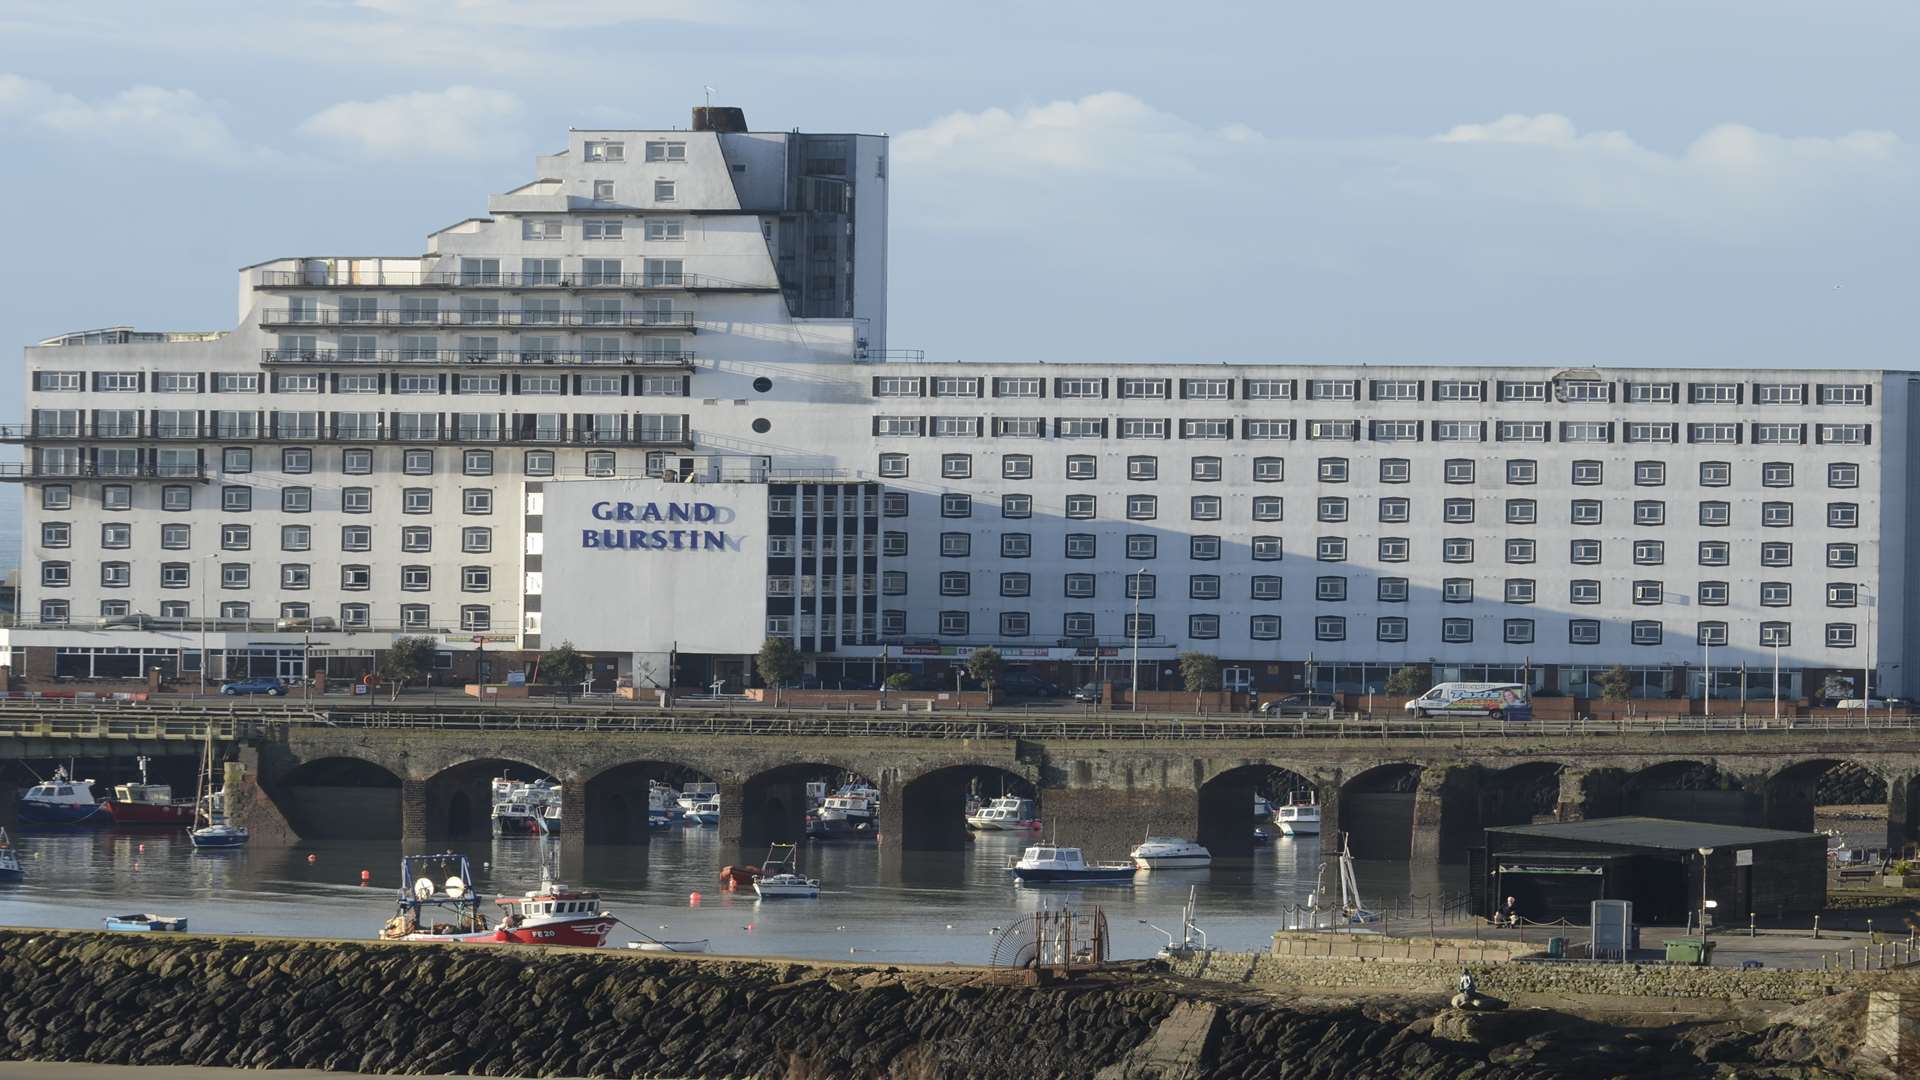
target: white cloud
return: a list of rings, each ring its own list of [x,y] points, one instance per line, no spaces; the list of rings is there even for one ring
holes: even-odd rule
[[[412,20],[427,20],[533,29],[561,30],[649,21],[712,23],[735,21],[739,14],[735,5],[724,0],[354,0],[358,8]]]
[[[265,160],[275,156],[268,149],[247,144],[237,137],[211,104],[192,91],[140,85],[91,102],[40,82],[9,74],[0,74],[0,117],[12,117],[40,130],[66,137],[147,147],[165,154],[231,164]]]
[[[950,113],[927,126],[908,131],[894,138],[893,154],[898,162],[941,170],[1025,173],[1034,167],[1079,172],[1122,170],[1154,162],[1162,169],[1187,169],[1194,153],[1205,148],[1257,142],[1260,136],[1239,123],[1211,132],[1123,92],[1106,91],[1070,101],[1056,101],[1011,111],[1002,108]]]
[[[518,141],[501,137],[500,127],[515,122],[524,111],[521,101],[509,92],[459,85],[442,90],[405,93],[369,101],[351,101],[333,105],[312,116],[299,127],[303,132],[356,144],[367,152],[387,156],[477,156],[509,144],[517,148]]]
[[[1496,143],[1543,146],[1562,148],[1589,147],[1608,150],[1631,151],[1638,149],[1631,139],[1618,130],[1578,134],[1571,120],[1561,114],[1547,113],[1532,115],[1512,113],[1486,124],[1462,124],[1433,137],[1433,141],[1447,143]]]

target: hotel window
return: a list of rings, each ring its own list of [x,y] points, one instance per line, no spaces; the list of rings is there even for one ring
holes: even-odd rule
[[[1064,595],[1069,598],[1090,598],[1095,595],[1096,587],[1096,577],[1091,574],[1067,574],[1064,578]]]
[[[1601,603],[1601,584],[1598,580],[1577,579],[1570,582],[1569,589],[1569,602],[1573,604],[1589,605]]]
[[[1316,640],[1327,641],[1342,641],[1346,639],[1346,618],[1339,616],[1317,616],[1315,620],[1315,632]]]
[[[109,549],[130,548],[132,543],[132,525],[122,522],[109,522],[103,524],[101,530],[101,547]]]
[[[1634,503],[1634,523],[1639,526],[1659,526],[1665,524],[1665,502],[1656,500],[1639,500]]]
[[[923,417],[891,416],[879,416],[874,418],[874,433],[879,436],[920,436],[923,429]]]
[[[1354,420],[1308,420],[1307,425],[1307,439],[1314,440],[1352,441],[1357,438],[1358,422]]]
[[[477,515],[491,513],[493,508],[493,493],[491,489],[481,488],[469,488],[463,490],[463,513]]]
[[[250,548],[251,538],[251,527],[246,525],[225,524],[221,529],[221,546],[223,550],[246,550]]]
[[[1697,587],[1696,602],[1702,606],[1726,606],[1730,599],[1730,587],[1726,581],[1701,581]]]
[[[1063,636],[1070,638],[1081,638],[1094,636],[1094,617],[1092,613],[1078,612],[1069,612],[1064,614],[1063,621]]]
[[[1817,441],[1822,444],[1864,444],[1870,441],[1868,425],[1858,424],[1821,424],[1817,430]]]
[[[1159,378],[1123,378],[1118,381],[1118,397],[1125,399],[1166,399],[1169,394],[1168,380]]]
[[[1598,540],[1588,540],[1583,539],[1572,541],[1570,547],[1570,562],[1574,564],[1597,564],[1601,562],[1602,554],[1602,542]]]
[[[942,557],[968,557],[970,553],[971,538],[970,534],[958,532],[947,532],[940,535],[940,552]]]
[[[1819,386],[1819,397],[1821,405],[1864,405],[1870,403],[1870,387],[1862,384],[1835,384]]]
[[[1630,443],[1671,443],[1675,441],[1675,425],[1671,423],[1629,423],[1626,427],[1626,441]]]
[[[1002,457],[1002,477],[1008,479],[1029,479],[1033,476],[1031,456],[1023,454],[1015,454]]]
[[[1021,493],[1008,493],[1001,496],[1001,518],[1016,519],[1022,519],[1031,517],[1032,511],[1032,495]]]
[[[46,485],[42,490],[41,498],[42,508],[46,510],[65,510],[70,508],[72,504],[71,488],[67,485],[62,484]]]
[[[1249,440],[1289,440],[1293,438],[1293,426],[1290,420],[1254,419],[1244,419],[1242,423],[1242,437]]]
[[[1792,584],[1787,582],[1761,582],[1759,605],[1767,607],[1779,607],[1790,606],[1792,602]]]
[[[401,624],[404,629],[425,629],[431,625],[430,612],[428,605],[413,604],[404,604],[400,606]]]
[[[1509,644],[1529,644],[1535,640],[1535,620],[1526,618],[1504,619],[1504,641]]]
[[[1156,480],[1158,475],[1158,459],[1151,456],[1136,455],[1128,457],[1126,465],[1128,479],[1138,481],[1149,481]]]
[[[1435,381],[1434,386],[1434,397],[1435,401],[1458,402],[1478,402],[1484,399],[1484,384],[1477,381]]]
[[[1443,618],[1442,623],[1442,641],[1448,643],[1470,643],[1473,639],[1473,625],[1471,619],[1463,618]]]
[[[131,489],[128,485],[111,484],[102,486],[102,507],[106,510],[130,510],[132,505]]]
[[[1126,559],[1153,559],[1157,557],[1157,539],[1154,535],[1140,534],[1129,534],[1126,538]]]
[[[304,525],[282,525],[281,530],[281,550],[286,551],[305,551],[311,548],[311,528]]]
[[[1092,495],[1067,495],[1065,501],[1065,516],[1070,519],[1079,520],[1091,519],[1095,517],[1097,512],[1097,497]]]
[[[1142,638],[1151,638],[1155,636],[1155,618],[1152,614],[1139,615],[1127,614],[1124,620],[1124,636],[1130,640],[1136,640]]]
[[[1126,508],[1126,518],[1136,520],[1149,520],[1157,517],[1157,497],[1150,495],[1131,495],[1127,497]]]
[[[1562,422],[1560,435],[1561,441],[1567,443],[1610,443],[1612,439],[1611,425],[1604,422]]]
[[[1031,618],[1030,613],[1024,612],[1002,612],[1000,616],[1000,636],[1005,637],[1025,637],[1030,634]]]
[[[1693,423],[1688,425],[1688,439],[1690,443],[1705,444],[1736,444],[1740,442],[1741,425],[1737,423]]]
[[[1181,393],[1184,398],[1199,400],[1224,400],[1231,397],[1231,384],[1229,380],[1221,378],[1189,378],[1181,380]]]
[[[1804,387],[1800,384],[1772,384],[1762,383],[1754,385],[1754,403],[1759,404],[1777,404],[1800,405],[1805,403]]]
[[[1761,565],[1781,567],[1792,565],[1792,544],[1787,542],[1766,542],[1761,544],[1760,551]]]
[[[908,476],[908,455],[901,453],[881,453],[878,460],[878,475],[887,478],[901,478]]]
[[[555,457],[553,451],[531,450],[525,453],[523,464],[523,470],[527,476],[549,476],[554,475],[555,465]]]
[[[1055,378],[1055,398],[1102,398],[1106,396],[1105,379],[1074,378]]]
[[[1826,565],[1835,568],[1850,568],[1858,565],[1858,548],[1856,544],[1848,543],[1840,543],[1826,545]]]
[[[1661,644],[1663,640],[1663,625],[1660,621],[1646,620],[1638,620],[1631,624],[1630,634],[1632,643],[1639,646],[1653,646]]]
[[[1763,502],[1761,524],[1765,527],[1791,527],[1793,523],[1793,504],[1781,502]]]
[[[1528,459],[1511,459],[1506,462],[1506,481],[1510,484],[1522,485],[1536,483],[1538,478],[1538,465],[1536,461]]]
[[[908,536],[905,532],[889,531],[883,534],[881,549],[882,555],[892,557],[906,556],[908,552]]]
[[[1347,557],[1348,547],[1346,539],[1342,537],[1320,537],[1316,543],[1316,560],[1321,561],[1344,561]],[[1255,558],[1261,558],[1256,544],[1260,538],[1256,538]]]
[[[1689,402],[1695,404],[1737,404],[1740,399],[1740,385],[1733,383],[1691,383],[1689,387]]]
[[[1435,420],[1432,425],[1433,439],[1442,442],[1465,441],[1475,442],[1484,441],[1484,423],[1480,421],[1445,421]]]
[[[41,529],[41,546],[52,548],[62,548],[69,547],[71,542],[71,524],[66,522],[43,522]]]
[[[1421,382],[1417,380],[1373,380],[1371,385],[1373,401],[1416,401],[1422,399]]]
[[[1376,579],[1376,598],[1379,602],[1400,603],[1408,601],[1409,593],[1408,579],[1397,577],[1383,577]],[[1274,599],[1278,599],[1277,590]]]
[[[1784,487],[1792,487],[1794,483],[1794,468],[1792,464],[1784,462],[1769,462],[1763,464],[1761,472],[1763,486],[1779,488]]]
[[[1783,622],[1763,622],[1760,627],[1760,645],[1764,647],[1787,647],[1791,645],[1791,631],[1790,624]]]
[[[1403,497],[1385,497],[1378,501],[1378,520],[1383,523],[1403,523],[1410,520],[1410,500]],[[1275,505],[1274,520],[1279,520],[1279,497],[1273,497]],[[1255,506],[1257,516],[1261,500],[1256,497]]]
[[[77,371],[35,371],[33,375],[33,390],[43,392],[76,392],[84,389],[84,373]]]
[[[1601,462],[1588,460],[1573,461],[1571,468],[1571,483],[1578,485],[1597,485],[1603,482],[1603,467]]]
[[[1282,558],[1282,542],[1279,536],[1253,536],[1251,542],[1252,558],[1257,561],[1274,561]],[[1342,557],[1345,549],[1342,545]]]
[[[1858,584],[1849,582],[1829,583],[1827,590],[1827,607],[1855,607],[1858,603]]]
[[[312,489],[304,487],[288,487],[281,490],[282,511],[288,513],[306,513],[312,510]]]
[[[67,587],[70,583],[70,564],[62,561],[41,562],[41,584],[45,587]]]
[[[1167,431],[1167,423],[1166,419],[1144,418],[1121,418],[1118,425],[1118,437],[1124,439],[1165,439]]]
[[[1227,439],[1231,437],[1231,421],[1226,419],[1193,419],[1181,421],[1181,438],[1186,439]]]
[[[1408,620],[1403,617],[1378,617],[1376,621],[1376,639],[1383,642],[1403,642],[1407,640],[1408,632]]]
[[[1250,379],[1242,380],[1243,397],[1248,400],[1291,400],[1294,395],[1294,384],[1292,380],[1284,379]]]
[[[1219,520],[1222,512],[1222,499],[1218,496],[1209,495],[1205,496],[1191,496],[1190,501],[1190,520],[1205,521]]]
[[[1601,623],[1596,620],[1575,619],[1569,622],[1569,643],[1579,645],[1599,644],[1601,638]]]
[[[1627,383],[1627,401],[1637,403],[1672,403],[1675,399],[1675,386],[1671,383]]]
[[[1344,602],[1347,598],[1347,579],[1343,576],[1321,576],[1316,579],[1316,600],[1324,602]]]
[[[1001,537],[1001,557],[1006,558],[1028,558],[1031,552],[1031,535],[1026,533],[1003,533]]]
[[[430,475],[433,471],[433,451],[425,449],[412,449],[405,451],[403,457],[403,472],[408,475]]]
[[[1069,480],[1092,480],[1097,478],[1097,459],[1090,455],[1070,455],[1066,461],[1066,475]]]
[[[1250,637],[1255,640],[1278,640],[1281,636],[1281,617],[1272,615],[1255,615],[1250,617],[1249,629]]]
[[[110,588],[125,588],[130,586],[130,564],[125,562],[104,562],[100,564],[101,578],[101,586]]]
[[[428,591],[431,586],[431,572],[429,567],[418,565],[410,565],[401,567],[401,590],[406,591]]]
[[[1035,398],[1043,396],[1042,380],[1037,378],[1013,377],[998,377],[993,380],[993,397],[1028,397]]]
[[[1499,401],[1544,402],[1547,398],[1547,383],[1538,381],[1499,381],[1497,385],[1498,392],[1497,397]]]
[[[1703,566],[1725,566],[1730,564],[1730,543],[1723,541],[1700,541],[1697,547],[1697,562]]]
[[[936,437],[960,437],[975,438],[980,435],[980,417],[963,417],[943,416],[933,418],[932,434]]]
[[[1420,432],[1420,422],[1413,420],[1376,420],[1371,422],[1372,441],[1383,442],[1418,441]]]
[[[1381,460],[1379,464],[1379,479],[1381,483],[1404,483],[1409,482],[1411,469],[1410,463],[1407,459],[1395,458],[1387,458]]]
[[[1796,424],[1755,424],[1753,432],[1755,445],[1798,445],[1804,442],[1804,425]]]
[[[962,518],[971,516],[972,502],[970,495],[962,493],[948,493],[941,496],[941,516],[949,518]]]
[[[1533,539],[1509,538],[1505,543],[1505,555],[1507,563],[1533,563],[1536,558],[1537,544]]]
[[[285,589],[306,589],[310,587],[311,581],[311,568],[309,564],[290,563],[281,565],[281,587]]]
[[[1277,576],[1258,575],[1251,578],[1251,598],[1260,601],[1280,601],[1283,595],[1283,579]]]
[[[941,573],[939,577],[939,591],[941,595],[950,596],[964,596],[970,594],[971,577],[970,573],[963,571],[951,571]]]
[[[1510,524],[1534,524],[1537,520],[1537,503],[1531,499],[1509,499],[1506,503],[1506,521]]]
[[[1403,562],[1408,560],[1410,556],[1410,542],[1408,538],[1402,537],[1381,537],[1378,541],[1378,560],[1384,562]]]
[[[942,397],[980,398],[980,379],[973,377],[936,377],[933,381],[933,397]]]
[[[222,488],[222,510],[229,512],[246,512],[252,509],[252,493],[251,488],[242,486],[227,486]]]
[[[1071,559],[1089,559],[1095,557],[1097,548],[1095,535],[1089,534],[1067,534],[1064,539],[1065,545],[1065,557]]]
[[[1852,463],[1830,463],[1828,467],[1828,486],[1834,488],[1853,488],[1859,486],[1859,465]]]
[[[339,607],[341,626],[351,629],[367,629],[370,625],[370,606],[362,603],[345,603]]]
[[[653,197],[655,202],[668,202],[676,200],[676,181],[656,179],[653,184]]]
[[[1345,483],[1349,477],[1349,464],[1346,458],[1321,458],[1318,462],[1318,479],[1324,483]]]
[[[1825,634],[1828,647],[1833,648],[1851,648],[1856,645],[1857,637],[1856,624],[1848,623],[1828,623],[1825,628]]]
[[[403,490],[403,512],[410,514],[427,514],[432,512],[432,490],[423,488],[409,488]]]
[[[1633,546],[1633,561],[1638,565],[1659,565],[1664,564],[1664,542],[1657,540],[1641,540],[1635,542]]]
[[[1833,528],[1853,528],[1859,525],[1859,504],[1848,502],[1834,502],[1827,504],[1827,525]]]
[[[965,454],[944,454],[941,460],[941,475],[945,478],[970,478],[972,474],[972,462],[971,455]]]
[[[1254,459],[1253,466],[1253,479],[1257,482],[1278,482],[1284,479],[1284,468],[1283,459],[1275,457],[1259,457]]]
[[[1129,599],[1137,598],[1148,599],[1155,598],[1157,594],[1157,576],[1152,574],[1132,573],[1125,576],[1124,596]]]
[[[1189,537],[1189,559],[1204,561],[1219,559],[1221,554],[1221,538],[1214,535],[1194,535]]]
[[[1474,482],[1475,474],[1475,463],[1470,459],[1449,459],[1444,462],[1443,478],[1446,483],[1453,484],[1470,484]]]
[[[1717,501],[1700,502],[1698,509],[1698,521],[1701,526],[1712,527],[1724,527],[1730,525],[1730,503]]]
[[[1464,524],[1473,522],[1475,515],[1475,502],[1470,498],[1450,498],[1443,501],[1443,520],[1450,524]]]
[[[1041,438],[1045,436],[1044,419],[1032,417],[996,417],[993,423],[993,431],[996,436],[1014,438]]]
[[[1345,522],[1348,518],[1348,501],[1343,497],[1329,497],[1318,498],[1317,504],[1316,519],[1323,522]]]
[[[1189,576],[1189,599],[1216,600],[1220,598],[1220,586],[1221,578],[1217,575],[1202,574]]]
[[[1546,442],[1548,428],[1545,421],[1498,421],[1496,431],[1496,439],[1505,442]]]
[[[1702,621],[1696,625],[1696,644],[1704,646],[1725,646],[1728,642],[1728,624],[1720,621]]]
[[[873,396],[883,398],[916,398],[922,395],[922,379],[918,377],[879,377],[874,379]]]
[[[1470,538],[1456,538],[1443,539],[1443,561],[1451,563],[1465,563],[1473,561],[1474,541]]]
[[[1307,396],[1309,400],[1337,400],[1352,401],[1358,398],[1358,380],[1315,379],[1307,382]]]
[[[1192,480],[1202,482],[1218,481],[1222,479],[1222,460],[1217,457],[1192,457],[1190,464],[1190,474]]]
[[[887,571],[881,574],[880,590],[883,595],[904,595],[908,590],[908,575],[901,571]],[[783,583],[782,595],[791,595],[791,578],[769,578],[770,586],[775,580]],[[770,595],[774,592],[770,587]]]
[[[1728,486],[1731,482],[1731,464],[1726,462],[1710,462],[1701,462],[1699,469],[1699,485],[1709,487]]]

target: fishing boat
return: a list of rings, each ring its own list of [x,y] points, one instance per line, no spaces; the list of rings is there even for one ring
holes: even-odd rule
[[[0,882],[13,882],[23,880],[25,875],[20,865],[17,854],[4,828],[0,828]]]
[[[384,925],[379,936],[388,940],[453,943],[484,943],[597,947],[603,944],[618,919],[601,908],[598,893],[573,890],[553,879],[551,857],[543,871],[541,887],[517,897],[501,897],[497,903],[506,910],[498,925],[490,925],[482,910],[482,899],[472,885],[470,865],[465,855],[450,853],[403,856],[397,915]]]
[[[1321,811],[1314,799],[1313,793],[1308,792],[1303,803],[1297,794],[1290,793],[1287,803],[1275,809],[1272,818],[1273,822],[1285,836],[1316,836],[1320,833]]]
[[[129,914],[105,917],[104,923],[107,930],[130,932],[184,932],[188,926],[188,918],[183,916],[164,916],[152,914]]]
[[[1209,849],[1193,841],[1176,837],[1155,837],[1150,835],[1129,853],[1135,866],[1142,870],[1193,868],[1204,868],[1210,866],[1212,859]]]
[[[792,844],[774,844],[770,848],[759,875],[752,885],[759,899],[790,898],[813,898],[819,896],[819,880],[805,877],[798,872],[796,847]]]
[[[195,802],[196,826],[188,833],[194,850],[220,850],[241,848],[248,842],[249,834],[247,828],[227,822],[225,811],[228,802],[224,786],[214,789],[214,752],[211,724],[207,729],[198,795]]]
[[[718,802],[719,791],[717,783],[709,782],[692,782],[685,784],[676,800],[683,812],[690,813],[698,806],[709,801]]]
[[[194,804],[191,800],[175,799],[170,785],[150,783],[148,773],[149,757],[142,755],[135,759],[140,775],[139,783],[117,784],[106,804],[108,815],[116,827],[158,827],[191,828],[194,822]]]
[[[560,784],[547,780],[517,781],[497,776],[492,782],[491,828],[494,835],[545,835],[556,831],[559,823],[561,800]]]
[[[718,825],[720,817],[720,803],[716,797],[696,804],[684,814],[683,823],[690,825]]]
[[[685,808],[679,804],[679,792],[674,788],[657,780],[649,780],[649,803],[648,810],[650,827],[664,827],[678,821],[685,813]],[[663,826],[654,826],[655,819],[663,822]]]
[[[968,815],[966,823],[969,828],[979,831],[1036,831],[1042,826],[1032,799],[1002,795]]]
[[[842,793],[826,797],[819,807],[809,818],[807,835],[816,839],[831,839],[850,838],[871,839],[876,835],[877,815],[877,804],[865,796]]]
[[[31,787],[17,799],[17,818],[22,825],[48,825],[107,824],[111,819],[104,809],[104,803],[96,799],[92,791],[93,780],[73,780],[65,767],[56,768],[50,779]]]
[[[1354,861],[1346,833],[1341,832],[1339,841],[1338,870],[1340,893],[1338,907],[1321,907],[1326,891],[1324,884],[1326,864],[1322,863],[1317,876],[1315,890],[1308,895],[1304,921],[1296,916],[1288,929],[1339,929],[1347,931],[1377,932],[1370,929],[1381,923],[1381,915],[1366,907],[1360,893],[1354,871]]]
[[[630,949],[651,952],[694,953],[707,953],[710,944],[709,939],[682,941],[650,939],[628,942],[626,946]]]
[[[1132,885],[1138,868],[1133,861],[1088,863],[1080,848],[1038,845],[1026,848],[1020,859],[1010,864],[1007,869],[1017,883],[1024,885],[1038,885],[1062,883]]]

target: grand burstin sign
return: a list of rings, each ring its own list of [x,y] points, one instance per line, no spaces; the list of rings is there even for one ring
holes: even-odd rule
[[[742,549],[741,540],[720,528],[631,528],[586,528],[581,530],[581,547],[585,549],[645,551],[737,551]],[[654,525],[721,525],[731,522],[734,516],[732,509],[705,502],[647,502],[601,501],[593,504],[589,512],[597,521]]]

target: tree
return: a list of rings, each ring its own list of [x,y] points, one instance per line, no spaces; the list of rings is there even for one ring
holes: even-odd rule
[[[998,683],[1004,667],[1004,661],[998,650],[991,647],[982,647],[973,651],[968,658],[966,667],[968,675],[976,681],[986,687],[990,694]]]
[[[403,636],[394,639],[386,650],[380,654],[376,671],[390,686],[390,700],[395,700],[406,683],[418,678],[424,678],[431,669],[435,652],[435,643],[432,638],[420,636]]]
[[[1198,651],[1188,651],[1179,656],[1179,668],[1185,689],[1196,696],[1196,710],[1200,707],[1199,695],[1221,689],[1221,677],[1219,661],[1216,656]]]
[[[913,673],[902,671],[890,674],[886,677],[883,684],[887,689],[899,691],[908,689],[912,686],[914,679]]]
[[[575,687],[585,680],[588,668],[587,658],[577,651],[570,641],[564,641],[558,645],[543,652],[539,662],[539,681],[546,685],[562,687],[569,704]]]
[[[1384,685],[1383,692],[1387,697],[1402,698],[1414,698],[1424,693],[1430,686],[1430,680],[1425,670],[1417,665],[1406,665],[1393,672]]]
[[[1631,716],[1631,677],[1624,666],[1617,665],[1601,675],[1596,682],[1604,700],[1618,702],[1628,702],[1629,712]]]
[[[789,640],[784,638],[767,638],[759,652],[755,663],[761,680],[776,690],[776,703],[778,705],[779,689],[795,680],[799,676],[802,665],[802,658]]]

